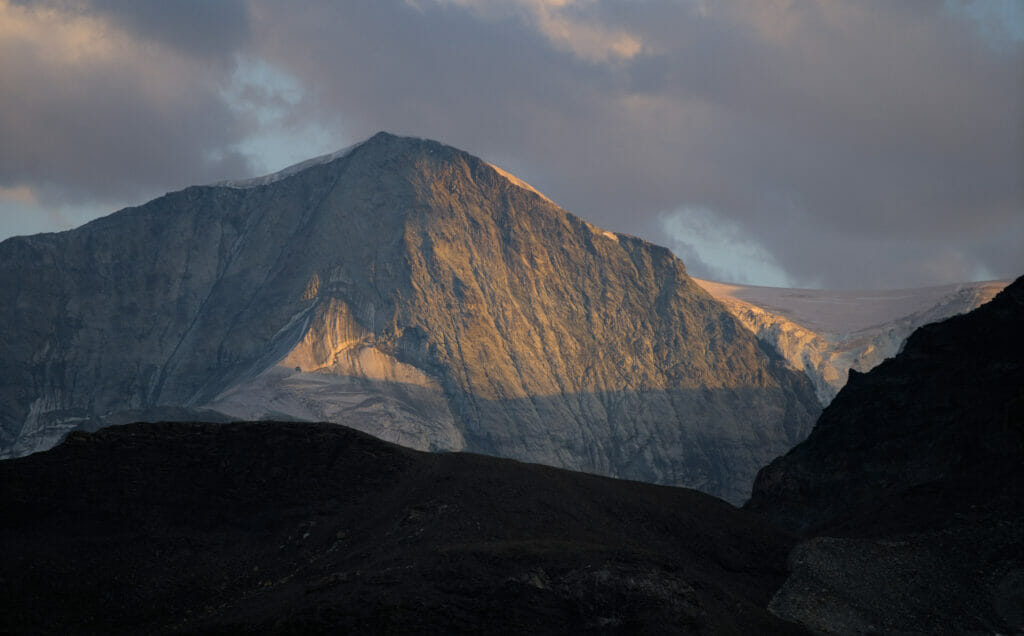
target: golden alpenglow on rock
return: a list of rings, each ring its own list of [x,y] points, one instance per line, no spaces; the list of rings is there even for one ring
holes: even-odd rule
[[[666,249],[635,238],[605,232],[568,213],[521,181],[462,151],[432,141],[379,134],[359,145],[275,178],[188,188],[63,233],[14,238],[0,244],[0,318],[7,327],[0,338],[0,425],[4,457],[50,448],[68,430],[133,419],[161,418],[169,409],[200,419],[232,417],[335,421],[417,449],[474,451],[614,476],[697,488],[737,503],[747,499],[757,469],[804,438],[820,410],[809,380],[763,349],[753,335],[687,275],[683,264]]]

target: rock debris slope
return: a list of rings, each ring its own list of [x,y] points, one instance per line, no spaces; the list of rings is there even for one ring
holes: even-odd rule
[[[166,419],[166,409],[200,420],[222,417],[336,421],[413,448],[437,450],[469,450],[638,480],[694,487],[739,503],[746,498],[757,468],[804,438],[819,410],[808,379],[762,350],[754,336],[688,277],[682,263],[664,248],[594,228],[484,161],[440,143],[380,133],[358,146],[272,178],[182,190],[67,232],[14,238],[0,244],[0,442],[7,457],[48,448],[70,429],[98,427],[125,417]]]

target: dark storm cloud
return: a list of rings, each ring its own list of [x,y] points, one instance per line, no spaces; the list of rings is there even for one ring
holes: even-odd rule
[[[131,9],[106,1],[93,4],[72,2],[0,4],[0,123],[0,188],[27,187],[43,202],[101,201],[155,194],[192,183],[248,171],[247,160],[231,148],[244,134],[247,122],[234,111],[222,93],[233,69],[232,57],[243,39],[236,22],[196,4],[130,2]],[[232,48],[211,44],[223,30]],[[186,14],[167,10],[171,6],[195,9]]]
[[[248,12],[245,0],[175,0],[169,3],[157,0],[11,0],[10,5],[32,13],[55,12],[69,19],[74,16],[100,18],[144,41],[158,42],[184,53],[192,54],[209,61],[232,54],[245,45],[248,35]]]
[[[89,4],[94,11],[143,39],[160,42],[184,53],[197,56],[205,61],[230,59],[232,54],[244,46],[248,39],[248,14],[244,0],[183,0],[161,1],[117,0],[90,0]]]
[[[716,275],[712,251],[727,255],[727,246],[704,245],[678,221],[688,214],[706,224],[717,218],[723,227],[704,235],[741,241],[745,252],[786,272],[792,281],[830,286],[904,286],[1024,273],[1024,27],[1004,29],[989,10],[983,22],[972,19],[987,3],[962,4],[764,0],[741,2],[566,0],[361,0],[290,3],[252,0],[243,6],[229,3],[134,3],[123,0],[98,0],[74,6],[135,43],[155,43],[161,54],[118,65],[93,64],[73,74],[36,52],[18,64],[0,62],[8,84],[19,87],[18,105],[4,92],[0,135],[15,135],[19,145],[42,139],[41,146],[20,157],[7,143],[0,153],[0,187],[35,186],[45,180],[84,192],[102,192],[113,184],[162,184],[168,187],[244,173],[244,159],[230,150],[255,130],[253,113],[224,96],[235,61],[257,61],[296,80],[298,97],[252,84],[231,93],[253,104],[273,105],[284,127],[316,126],[341,145],[383,130],[438,139],[476,153],[517,173],[570,210],[597,224],[678,247],[695,275]]]

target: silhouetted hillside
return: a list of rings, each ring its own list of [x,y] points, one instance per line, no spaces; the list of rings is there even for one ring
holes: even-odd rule
[[[326,424],[257,423],[253,424],[146,424],[111,427],[92,434],[76,433],[54,450],[0,463],[4,592],[2,627],[12,632],[95,633],[203,632],[207,633],[468,632],[554,633],[613,632],[736,634],[788,632],[794,629],[762,609],[785,576],[785,558],[793,540],[749,514],[696,491],[615,480],[471,454],[427,454],[395,446],[343,427]]]
[[[848,633],[908,631],[924,633],[1004,633],[1024,630],[1024,391],[1024,280],[1017,279],[989,303],[972,312],[920,328],[908,340],[902,352],[867,374],[855,374],[823,414],[807,440],[760,471],[748,509],[761,513],[781,526],[815,537],[797,547],[791,559],[793,573],[770,607],[779,614],[820,630]]]

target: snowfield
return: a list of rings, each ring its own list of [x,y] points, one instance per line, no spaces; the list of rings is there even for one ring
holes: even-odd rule
[[[992,281],[895,290],[824,290],[760,287],[693,279],[784,359],[792,368],[804,371],[814,383],[819,400],[826,406],[846,382],[849,369],[865,372],[897,353],[908,336],[920,326],[970,311],[992,299],[1010,281]]]

